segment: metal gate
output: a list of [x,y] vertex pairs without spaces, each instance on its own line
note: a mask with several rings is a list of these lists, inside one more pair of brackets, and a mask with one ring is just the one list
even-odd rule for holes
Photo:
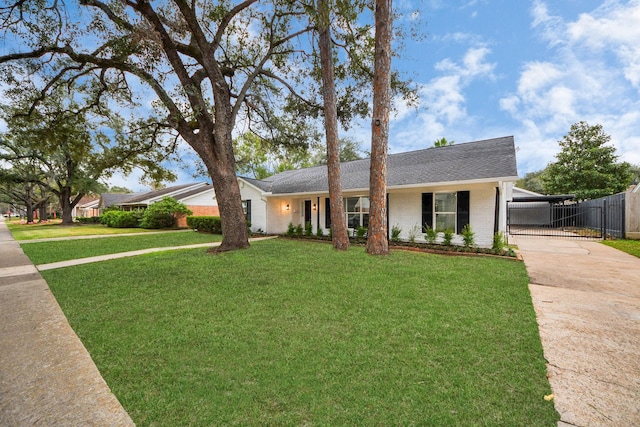
[[512,235],[547,236],[552,236],[568,238],[584,238],[601,239],[605,235],[602,206],[587,206],[580,203],[563,205],[546,202],[507,202],[507,219],[508,233]]

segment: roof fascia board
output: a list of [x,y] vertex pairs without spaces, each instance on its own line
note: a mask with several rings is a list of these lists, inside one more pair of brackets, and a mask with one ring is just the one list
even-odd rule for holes
[[266,192],[262,189],[250,182],[246,180],[241,177],[237,177],[238,180],[241,181],[246,184],[260,192],[262,196],[268,196],[272,194],[271,192]]

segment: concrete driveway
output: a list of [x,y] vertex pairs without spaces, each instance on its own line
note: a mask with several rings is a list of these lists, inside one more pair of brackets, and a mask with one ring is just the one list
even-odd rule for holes
[[510,236],[510,243],[517,244],[522,255],[530,278],[530,289],[537,317],[556,409],[561,415],[559,426],[640,426],[640,259],[594,241],[516,236]]

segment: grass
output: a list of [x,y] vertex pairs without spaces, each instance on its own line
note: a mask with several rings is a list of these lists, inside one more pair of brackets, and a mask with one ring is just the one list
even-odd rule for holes
[[640,258],[640,240],[606,240],[602,242],[606,245],[625,252]]
[[4,221],[16,240],[29,240],[45,238],[71,237],[75,236],[102,235],[130,233],[143,233],[159,230],[150,230],[138,228],[112,228],[99,224],[87,224],[61,225],[61,220],[53,220],[45,223],[25,224],[20,224],[20,220]]
[[202,250],[173,251],[42,272],[76,332],[81,338],[114,393],[138,426],[314,425],[555,426],[559,418],[552,404],[542,398],[550,391],[524,264],[504,259],[454,257],[399,251],[385,257],[370,257],[360,247],[338,254],[328,244],[280,240],[256,242],[249,249],[211,256]]
[[23,242],[21,246],[25,254],[31,259],[34,264],[42,264],[74,259],[131,251],[149,248],[186,245],[222,241],[222,235],[191,232],[172,232],[157,234],[143,234],[132,236],[118,236],[93,239],[41,242]]

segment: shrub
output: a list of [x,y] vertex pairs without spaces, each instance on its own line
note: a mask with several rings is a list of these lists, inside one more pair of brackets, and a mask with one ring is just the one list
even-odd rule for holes
[[418,225],[414,225],[409,231],[408,234],[408,238],[410,243],[414,244],[417,237],[420,232],[420,228]]
[[463,228],[462,233],[461,233],[463,237],[463,245],[468,248],[474,246],[475,244],[474,240],[475,234],[472,230],[470,224],[466,224]]
[[171,228],[176,226],[178,217],[184,215],[191,215],[192,213],[185,204],[178,201],[171,197],[164,197],[161,201],[151,204],[144,212],[140,226],[143,228],[152,229]]
[[312,234],[312,224],[309,220],[305,225],[305,235],[307,236],[311,236]]
[[112,228],[135,228],[139,227],[140,220],[143,214],[139,211],[128,211],[112,210],[103,213],[101,217],[101,223],[106,225]]
[[493,239],[492,248],[496,253],[502,253],[505,249],[507,245],[506,243],[506,239],[502,232],[497,232],[493,235]]
[[295,235],[298,236],[302,236],[303,234],[303,228],[301,224],[300,224],[295,227]]
[[220,217],[214,216],[187,216],[187,224],[189,227],[198,231],[216,234],[222,234],[221,223]]
[[429,225],[425,224],[425,233],[424,237],[428,244],[433,244],[436,242],[437,238],[437,231],[429,226]]
[[402,230],[397,224],[393,226],[391,230],[391,241],[393,242],[397,242],[401,239],[399,237],[402,231]]
[[318,227],[316,232],[316,236],[319,237],[323,237],[324,235],[323,229],[320,227]]
[[454,235],[454,233],[452,229],[445,229],[443,233],[443,244],[446,245],[450,246],[452,244],[452,240]]
[[286,236],[293,237],[295,234],[295,227],[291,221],[288,225],[288,228],[286,233],[285,234]]
[[366,227],[363,227],[361,226],[354,230],[355,232],[355,234],[358,239],[362,239],[366,237],[368,230]]
[[75,217],[76,221],[82,224],[100,224],[101,220],[100,216],[95,216],[93,217]]

